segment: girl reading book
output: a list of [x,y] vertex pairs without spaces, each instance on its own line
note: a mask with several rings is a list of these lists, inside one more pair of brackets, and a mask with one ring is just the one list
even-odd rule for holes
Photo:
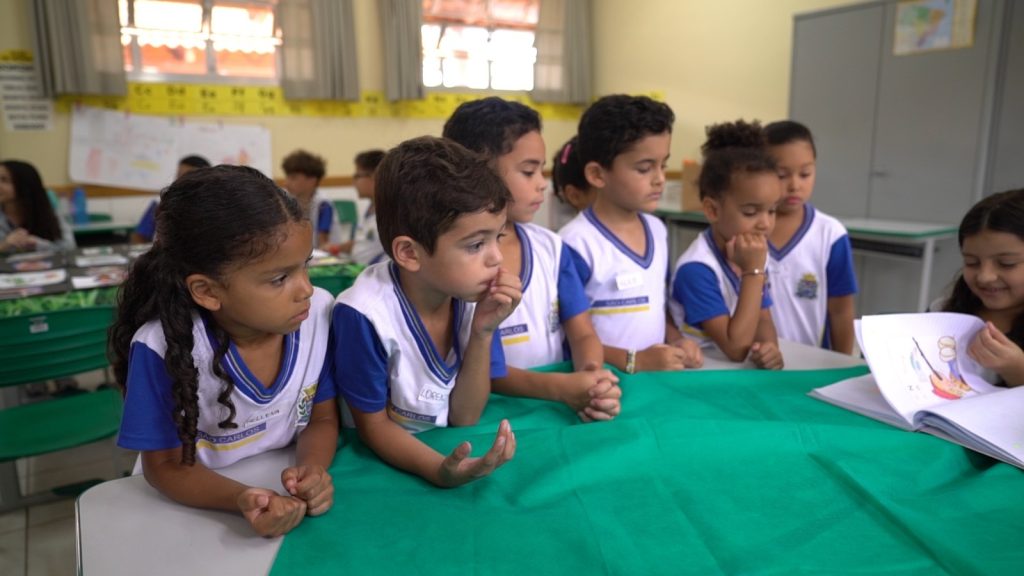
[[996,372],[1005,386],[1018,386],[1024,384],[1024,284],[1024,188],[991,195],[975,204],[964,217],[960,225],[958,238],[963,260],[962,272],[956,281],[951,295],[942,310],[976,315],[986,322],[985,328],[980,331],[970,344],[968,354],[984,367]]

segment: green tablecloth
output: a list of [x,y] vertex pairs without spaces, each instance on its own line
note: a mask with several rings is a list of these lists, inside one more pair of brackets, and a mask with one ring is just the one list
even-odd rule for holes
[[499,574],[535,576],[543,574],[1024,574],[1024,473],[928,435],[901,431],[806,397],[809,389],[866,372],[865,367],[839,370],[796,372],[725,371],[625,376],[623,414],[613,422],[582,425],[562,406],[539,401],[493,397],[478,427],[433,430],[419,437],[444,453],[469,438],[477,456],[489,445],[500,417],[510,418],[518,440],[517,457],[493,476],[458,489],[442,490],[385,466],[349,432],[332,468],[336,489],[334,509],[325,516],[308,519],[285,538],[271,573],[278,576],[320,574]]
[[[116,304],[117,286],[93,289],[72,291],[56,294],[41,295],[5,300],[0,300],[0,318],[4,318],[67,309],[112,305]],[[312,283],[325,289],[336,295],[351,285],[365,266],[354,264],[344,264],[313,267],[309,268],[309,275]]]

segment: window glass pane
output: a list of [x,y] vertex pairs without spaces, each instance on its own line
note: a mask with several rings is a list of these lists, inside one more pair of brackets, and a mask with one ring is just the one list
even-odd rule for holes
[[479,89],[528,90],[533,88],[533,68],[536,60],[535,33],[540,0],[420,0],[423,4],[423,24],[421,30],[423,62],[423,81],[425,86],[467,87]]
[[423,22],[446,22],[472,24],[486,24],[487,12],[486,0],[423,0]]
[[465,58],[470,54],[486,55],[489,34],[486,28],[457,26],[446,26],[439,44],[439,50],[441,54],[447,57],[455,56]]
[[135,27],[139,28],[188,32],[201,32],[203,23],[203,7],[196,2],[168,0],[134,0],[134,7]]
[[122,34],[121,39],[123,50],[123,57],[125,65],[125,72],[132,72],[134,68],[131,45],[132,36],[128,34]]
[[140,34],[141,71],[145,73],[160,74],[207,74],[207,67],[205,56],[205,48],[199,48],[192,46],[185,46],[172,42],[162,45],[154,42],[150,37],[146,43],[142,42],[143,38]]
[[443,81],[440,58],[432,58],[424,57],[422,67],[423,83],[425,87],[436,87],[441,86]]
[[272,9],[268,6],[259,6],[218,2],[211,10],[211,33],[216,34],[228,34],[232,35],[274,37],[274,21]]
[[534,69],[534,60],[505,59],[491,63],[491,88],[498,90],[532,90],[534,81],[533,75]]
[[276,78],[276,59],[275,54],[276,46],[272,39],[266,40],[261,44],[254,39],[242,39],[244,42],[223,41],[219,40],[214,42],[217,75],[237,77],[262,78]]
[[539,0],[489,0],[489,20],[492,24],[535,27],[538,20]]
[[534,32],[518,30],[499,30],[492,31],[488,51],[488,57],[492,60],[499,60],[505,58],[530,58],[535,59],[536,50],[534,46]]
[[118,7],[119,19],[121,27],[129,26],[128,9],[128,0],[118,0]]
[[489,64],[487,60],[480,58],[469,59],[451,58],[445,58],[442,64],[442,68],[444,80],[444,86],[449,87],[465,86],[476,89],[485,89],[489,87]]

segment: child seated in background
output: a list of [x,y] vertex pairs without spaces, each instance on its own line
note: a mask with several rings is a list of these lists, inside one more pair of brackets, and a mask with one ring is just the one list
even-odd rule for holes
[[986,322],[986,327],[978,333],[968,347],[968,354],[983,367],[995,371],[1005,386],[1024,386],[1024,188],[991,195],[975,204],[964,217],[959,227],[958,240],[963,260],[962,272],[956,281],[951,295],[942,307],[943,311],[958,312],[975,315]]
[[555,154],[553,158],[552,177],[552,187],[554,195],[559,201],[556,206],[557,224],[559,228],[573,218],[581,211],[591,206],[596,198],[596,191],[588,184],[579,159],[577,138],[575,135],[561,147]]
[[334,209],[330,202],[320,196],[318,187],[326,172],[326,165],[323,158],[303,150],[296,150],[283,159],[282,168],[286,176],[284,188],[296,198],[313,225],[314,241],[314,248],[340,243],[341,237],[340,225],[335,215]]
[[355,170],[353,181],[359,198],[368,200],[370,204],[356,229],[352,240],[340,244],[337,248],[338,252],[350,253],[353,261],[357,263],[366,265],[378,262],[386,257],[385,253],[378,236],[374,204],[375,186],[375,173],[385,154],[384,150],[369,150],[358,153],[354,160]]
[[6,160],[0,163],[0,252],[27,251],[53,249],[71,250],[76,246],[72,230],[58,215],[49,197],[38,172],[32,164],[16,160]]
[[[511,197],[507,212],[510,225],[499,243],[506,269],[517,271],[523,287],[523,301],[499,328],[509,375],[493,381],[494,391],[503,394],[534,397],[564,402],[584,421],[611,419],[619,413],[621,392],[615,376],[603,367],[603,350],[588,313],[590,307],[568,249],[556,234],[531,222],[544,199],[547,183],[542,171],[546,154],[541,132],[541,121],[537,112],[522,104],[494,97],[462,103],[444,125],[443,135],[484,156],[508,187]],[[572,373],[535,372],[527,369],[565,360],[565,345],[575,367]]]
[[[141,244],[153,242],[155,238],[156,224],[156,214],[158,210],[159,198],[150,202],[135,229],[130,236],[130,242],[134,244]],[[174,180],[195,169],[208,167],[212,166],[204,157],[196,155],[190,155],[180,159]]]
[[[118,445],[141,452],[141,467],[148,483],[169,498],[189,506],[240,512],[259,535],[276,536],[292,530],[305,516],[321,515],[332,507],[334,487],[328,469],[334,457],[338,435],[336,392],[327,367],[331,296],[311,285],[305,268],[311,251],[311,226],[296,201],[260,172],[247,167],[220,166],[185,174],[164,191],[157,221],[158,241],[136,260],[119,293],[116,320],[110,330],[111,359],[117,383],[124,389],[125,405]],[[282,492],[243,484],[214,471],[253,455],[288,445],[297,440],[296,464],[281,471]]]
[[677,262],[672,283],[672,308],[674,321],[688,334],[719,347],[731,361],[742,362],[749,357],[759,368],[782,369],[783,361],[770,311],[772,301],[769,294],[767,273],[768,239],[775,222],[775,213],[782,196],[782,187],[775,162],[766,151],[763,130],[757,122],[749,123],[740,121],[709,126],[706,141],[702,146],[704,162],[699,181],[699,193],[710,227],[697,237]]
[[667,319],[665,288],[668,260],[667,231],[663,222],[648,213],[655,210],[665,185],[665,168],[669,155],[674,114],[668,106],[645,97],[614,95],[601,98],[585,111],[579,123],[579,157],[588,183],[596,192],[595,202],[559,231],[563,239],[572,249],[591,309],[593,324],[604,347],[605,361],[628,373],[640,371],[675,370],[703,365],[703,355],[694,343],[682,337]]
[[423,137],[409,140],[388,152],[378,169],[376,187],[377,229],[390,261],[371,265],[337,298],[333,316],[335,378],[362,441],[386,463],[419,476],[440,487],[454,487],[488,475],[515,455],[515,438],[507,421],[502,421],[492,447],[482,458],[470,458],[471,446],[465,441],[445,457],[418,439],[415,433],[439,426],[465,426],[477,423],[491,393],[491,379],[507,375],[497,329],[522,298],[520,279],[501,268],[503,258],[497,242],[505,227],[509,192],[483,159],[448,139]]
[[768,271],[773,304],[771,312],[779,338],[851,354],[854,347],[854,297],[857,291],[850,241],[845,228],[839,221],[815,208],[810,202],[814,187],[816,171],[816,150],[810,129],[792,120],[770,123],[764,128],[768,153],[775,160],[784,191],[776,216],[775,225],[769,236],[769,257]]

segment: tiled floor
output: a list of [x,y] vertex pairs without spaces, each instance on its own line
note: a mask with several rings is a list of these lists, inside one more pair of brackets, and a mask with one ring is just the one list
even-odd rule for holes
[[[0,576],[41,576],[74,574],[76,566],[75,519],[75,501],[70,497],[58,501],[0,514]],[[23,493],[34,493],[47,490],[52,487],[92,479],[112,479],[129,469],[134,461],[134,455],[114,447],[112,438],[61,452],[19,461],[18,470]],[[89,386],[87,377],[83,385]]]

